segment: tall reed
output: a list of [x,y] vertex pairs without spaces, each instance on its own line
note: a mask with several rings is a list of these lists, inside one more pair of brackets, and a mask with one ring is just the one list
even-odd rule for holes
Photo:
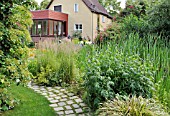
[[148,60],[152,62],[155,72],[154,78],[156,87],[155,93],[161,102],[166,105],[170,108],[170,41],[165,41],[167,40],[166,38],[164,39],[159,36],[150,35],[146,35],[144,38],[140,38],[138,34],[132,34],[134,33],[130,34],[129,35],[127,39],[122,39],[118,41],[114,41],[111,45],[111,46],[114,51],[115,45],[125,54],[139,54],[140,56],[143,60],[144,61]]

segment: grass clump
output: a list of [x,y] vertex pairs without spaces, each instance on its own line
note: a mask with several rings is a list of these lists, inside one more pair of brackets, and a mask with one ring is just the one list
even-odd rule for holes
[[53,42],[49,43],[43,42],[39,44],[39,49],[37,50],[35,58],[30,62],[29,68],[30,72],[34,75],[34,81],[38,83],[39,84],[50,86],[60,85],[60,86],[64,85],[71,84],[76,76],[75,66],[74,59],[74,53],[76,52],[77,48],[74,47],[71,43],[67,44],[63,43],[62,44],[52,43]]
[[99,116],[169,116],[165,111],[165,110],[160,103],[159,103],[153,99],[146,99],[140,96],[138,97],[134,96],[132,97],[125,97],[125,99],[123,99],[119,97],[115,98],[114,100],[105,102],[102,107],[99,108],[96,113]]

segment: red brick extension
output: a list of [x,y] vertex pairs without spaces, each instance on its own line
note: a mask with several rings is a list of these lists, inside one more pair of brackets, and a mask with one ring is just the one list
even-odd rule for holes
[[[32,15],[32,19],[44,20],[42,19],[46,20],[44,19],[49,20],[47,19],[52,20],[61,21],[66,22],[66,35],[68,35],[68,14],[63,13],[54,11],[52,10],[39,10],[35,11],[31,11]],[[43,40],[48,38],[53,40],[55,38],[53,37],[42,37],[41,39]],[[40,37],[33,37],[33,40],[38,41]]]

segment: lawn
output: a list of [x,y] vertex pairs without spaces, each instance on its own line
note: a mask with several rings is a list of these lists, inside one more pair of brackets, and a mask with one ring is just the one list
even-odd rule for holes
[[21,86],[12,85],[10,90],[8,91],[13,97],[18,99],[19,100],[20,100],[19,104],[14,107],[14,109],[7,111],[2,114],[4,116],[43,116],[41,115],[48,116],[54,116],[56,115],[53,109],[49,106],[49,102],[45,97],[40,95],[37,93],[36,93],[32,90],[28,88]]

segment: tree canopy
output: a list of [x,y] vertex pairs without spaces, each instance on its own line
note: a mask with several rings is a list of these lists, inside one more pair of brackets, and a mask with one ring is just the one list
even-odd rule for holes
[[114,15],[118,13],[121,9],[120,4],[121,3],[116,1],[118,0],[99,0],[99,3],[106,8],[106,9],[109,13],[109,14],[113,16]]

